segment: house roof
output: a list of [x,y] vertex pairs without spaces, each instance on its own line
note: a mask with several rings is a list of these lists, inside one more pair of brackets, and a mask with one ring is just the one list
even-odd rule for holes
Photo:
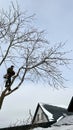
[[49,121],[49,118],[51,122],[53,119],[56,121],[61,117],[64,117],[64,115],[69,115],[73,114],[73,113],[68,112],[67,109],[60,107],[47,104],[41,103],[43,104],[39,103],[38,103],[34,116],[32,122],[33,123],[37,113],[39,107],[41,107],[41,108]]
[[[60,107],[47,104],[44,104],[41,106],[45,107],[43,108],[50,112],[53,116],[54,120],[58,121],[57,120],[58,118],[65,115],[65,114],[70,115],[70,114],[67,110],[67,109]],[[47,114],[47,116],[48,116],[48,115]]]
[[68,107],[68,112],[73,112],[73,98],[72,96],[70,103]]
[[53,114],[46,110],[42,104],[40,104],[40,106],[43,112],[46,116],[48,120],[49,121],[53,121],[54,120],[53,115]]
[[73,125],[73,115],[67,116],[69,115],[66,116],[62,119],[58,121],[58,122],[53,125],[55,126],[59,126],[67,124],[68,125]]
[[55,123],[51,128],[47,129],[48,130],[73,130],[73,115],[71,115],[67,116],[69,115],[66,116],[62,119]]

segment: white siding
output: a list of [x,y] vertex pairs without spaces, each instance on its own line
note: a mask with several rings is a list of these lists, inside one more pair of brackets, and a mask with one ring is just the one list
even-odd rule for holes
[[39,106],[39,108],[36,115],[34,122],[35,123],[40,123],[47,122],[47,119],[41,108]]

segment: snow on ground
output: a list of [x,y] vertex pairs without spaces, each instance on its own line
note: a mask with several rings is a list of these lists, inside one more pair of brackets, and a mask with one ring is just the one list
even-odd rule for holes
[[47,128],[36,128],[33,130],[73,130],[73,125],[63,125],[61,126],[55,126]]
[[73,125],[64,125],[60,126],[57,126],[46,129],[47,130],[73,130]]

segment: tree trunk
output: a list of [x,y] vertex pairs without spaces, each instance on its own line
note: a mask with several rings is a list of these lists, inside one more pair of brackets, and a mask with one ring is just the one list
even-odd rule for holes
[[[9,90],[10,87],[6,87],[6,88],[2,93],[0,97],[0,109],[1,109],[3,104],[4,98],[12,93],[20,87],[17,87],[10,91]],[[7,93],[7,91],[8,91],[8,92]]]
[[[6,87],[4,91],[2,93],[0,97],[0,109],[1,109],[4,99],[6,95],[6,93],[9,89],[11,87]],[[8,94],[9,94],[9,93],[8,92]]]
[[3,92],[0,97],[0,109],[1,109],[4,99],[5,96]]

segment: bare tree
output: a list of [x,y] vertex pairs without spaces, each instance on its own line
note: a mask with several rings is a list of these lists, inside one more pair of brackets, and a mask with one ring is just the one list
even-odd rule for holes
[[48,82],[49,85],[56,87],[62,87],[64,78],[63,79],[62,74],[60,70],[60,66],[65,65],[67,65],[69,60],[65,56],[66,52],[61,51],[65,44],[63,43],[58,43],[52,46],[50,44],[46,39],[45,36],[44,31],[39,31],[39,30],[34,28],[33,25],[33,16],[35,15],[30,16],[26,16],[26,12],[21,12],[18,5],[16,8],[12,2],[10,9],[9,7],[9,12],[5,12],[3,9],[0,13],[0,66],[2,66],[4,64],[14,64],[15,67],[16,65],[17,70],[16,74],[13,78],[12,81],[11,86],[15,84],[13,83],[17,83],[17,84],[9,93],[8,88],[8,87],[3,89],[1,92],[0,99],[0,107],[1,109],[4,98],[11,94],[19,88],[25,80],[37,81],[40,80]]
[[[13,124],[11,121],[9,127],[14,127],[23,125],[27,126],[25,125],[31,125],[32,124],[32,119],[33,117],[30,109],[29,108],[29,113],[27,118],[25,119],[27,120],[23,119],[21,120],[17,119]],[[31,127],[33,126],[29,126]],[[29,127],[29,129],[30,129],[30,128]]]

